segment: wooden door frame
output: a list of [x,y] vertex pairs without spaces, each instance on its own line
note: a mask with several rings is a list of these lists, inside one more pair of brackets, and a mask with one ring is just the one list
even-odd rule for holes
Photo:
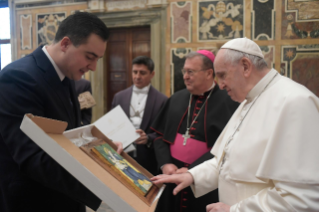
[[[101,13],[95,14],[110,28],[128,27],[143,26],[150,26],[151,34],[151,57],[154,62],[155,66],[155,70],[156,74],[152,80],[152,85],[157,89],[163,93],[165,93],[165,62],[166,54],[165,56],[166,22],[166,8],[158,7],[160,8],[150,8],[146,10],[141,10]],[[106,90],[107,88],[105,79],[107,70],[106,69],[106,64],[104,64],[105,58],[99,60],[95,73],[90,72],[89,78],[91,82],[92,88],[92,92],[97,104],[93,109],[92,116],[92,122],[93,122],[106,113],[106,104],[107,94]]]

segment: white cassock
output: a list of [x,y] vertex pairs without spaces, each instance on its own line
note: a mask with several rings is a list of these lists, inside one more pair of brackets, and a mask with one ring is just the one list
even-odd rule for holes
[[305,87],[289,79],[278,74],[273,68],[249,93],[245,100],[238,108],[217,140],[211,152],[215,157],[195,167],[189,171],[194,177],[193,193],[197,198],[218,187],[220,201],[231,206],[231,212],[286,211],[319,211],[319,99]]

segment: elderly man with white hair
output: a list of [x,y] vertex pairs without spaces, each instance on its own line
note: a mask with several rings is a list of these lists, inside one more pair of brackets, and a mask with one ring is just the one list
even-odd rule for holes
[[169,182],[179,184],[174,191],[174,195],[185,187],[191,185],[195,196],[198,197],[218,187],[220,202],[206,206],[208,212],[218,211],[244,212],[269,211],[319,211],[319,167],[317,163],[319,159],[318,151],[319,147],[319,98],[303,86],[279,74],[276,70],[268,68],[261,51],[257,44],[246,38],[239,38],[230,41],[223,45],[217,55],[214,65],[220,88],[226,89],[231,98],[241,104],[230,120],[217,140],[211,152],[215,157],[191,169],[187,173],[169,176],[163,175],[152,178],[155,183],[165,183]]

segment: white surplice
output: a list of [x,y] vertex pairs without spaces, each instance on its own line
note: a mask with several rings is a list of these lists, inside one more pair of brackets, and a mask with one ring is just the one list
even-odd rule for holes
[[[214,189],[219,188],[220,201],[231,206],[231,212],[240,211],[248,212],[265,211],[319,211],[319,168],[318,164],[319,158],[319,99],[305,87],[289,79],[278,74],[273,68],[250,92],[234,114],[217,140],[211,152],[215,157],[189,170],[194,179],[193,192],[196,197],[201,196]],[[241,126],[237,129],[237,127],[242,120]]]

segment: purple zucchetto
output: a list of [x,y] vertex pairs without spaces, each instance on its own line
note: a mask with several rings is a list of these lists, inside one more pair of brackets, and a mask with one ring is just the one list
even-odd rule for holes
[[215,55],[211,52],[207,50],[199,50],[196,52],[205,56],[211,60],[212,62],[213,63],[214,63]]

